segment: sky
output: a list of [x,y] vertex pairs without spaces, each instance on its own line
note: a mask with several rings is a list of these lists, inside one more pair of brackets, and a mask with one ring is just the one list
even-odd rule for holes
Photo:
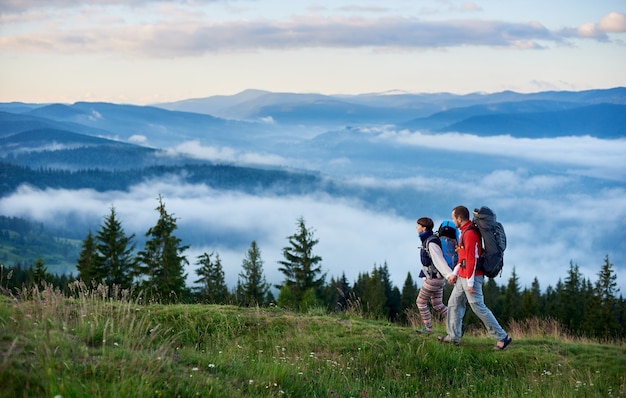
[[183,0],[169,1],[147,0],[0,0],[0,102],[16,101],[34,103],[90,101],[147,104],[218,95],[231,95],[250,88],[279,92],[335,94],[357,94],[388,91],[469,93],[473,92],[573,90],[626,86],[626,2],[619,0],[573,1],[559,0],[487,0],[465,1],[441,0],[347,0]]

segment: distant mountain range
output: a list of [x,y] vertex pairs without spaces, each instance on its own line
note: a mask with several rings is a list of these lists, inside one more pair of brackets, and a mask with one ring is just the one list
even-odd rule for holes
[[482,136],[507,135],[530,138],[589,135],[609,139],[626,137],[626,88],[619,88],[573,92],[542,92],[527,94],[508,92],[469,95],[392,93],[353,95],[335,95],[280,93],[250,90],[231,96],[219,96],[146,106],[104,103],[44,104],[0,103],[0,160],[15,164],[40,167],[125,169],[186,162],[194,159],[163,156],[162,151],[193,140],[200,145],[292,156],[305,152],[339,150],[355,151],[361,144],[371,151],[373,143],[363,141],[362,135],[350,129],[374,126],[389,126],[393,128],[427,132],[434,134],[452,131]]
[[429,94],[411,94],[403,93],[324,96],[319,94],[274,93],[256,90],[248,90],[234,96],[216,96],[155,105],[165,109],[208,114],[219,117],[243,120],[260,120],[270,118],[275,122],[284,124],[347,125],[379,124],[394,125],[402,128],[440,131],[454,131],[483,135],[506,134],[529,137],[591,134],[606,137],[620,137],[626,134],[624,119],[626,112],[626,87],[575,92],[553,91],[525,94],[508,91],[499,93],[458,95],[445,93]]

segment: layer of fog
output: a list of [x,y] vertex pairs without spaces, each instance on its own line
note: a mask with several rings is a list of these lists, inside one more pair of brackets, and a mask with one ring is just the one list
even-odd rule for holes
[[[302,134],[300,142],[286,145],[282,142],[273,144],[271,140],[261,143],[257,147],[263,146],[265,150],[255,152],[248,149],[210,145],[198,140],[181,143],[165,152],[172,156],[181,155],[203,160],[238,164],[286,166],[318,170],[338,176],[342,173],[361,176],[378,174],[376,167],[368,167],[380,157],[391,154],[391,158],[386,167],[382,167],[387,175],[395,173],[397,178],[407,166],[427,166],[426,162],[434,161],[445,165],[459,161],[470,155],[480,163],[474,166],[479,167],[500,158],[518,162],[518,167],[529,168],[528,164],[557,169],[559,173],[585,176],[626,183],[626,139],[607,140],[588,136],[578,136],[534,139],[513,137],[506,135],[483,137],[455,132],[432,134],[417,131],[397,130],[388,127],[355,129],[342,142],[328,133],[319,135],[317,140]],[[395,152],[409,157],[414,150],[413,159],[394,157]],[[348,152],[357,146],[361,159]],[[433,153],[437,154],[433,160]]]
[[[256,240],[261,250],[268,282],[279,284],[283,277],[277,270],[288,236],[296,232],[296,220],[302,216],[319,241],[316,249],[329,276],[339,277],[343,271],[351,282],[361,273],[387,262],[395,286],[401,288],[409,271],[415,278],[418,273],[418,238],[415,231],[415,220],[421,216],[431,216],[437,223],[449,218],[452,207],[462,203],[471,209],[485,204],[494,209],[507,231],[509,246],[506,253],[506,268],[498,283],[506,284],[514,267],[522,287],[529,286],[536,276],[544,289],[567,276],[570,261],[580,266],[584,277],[594,282],[607,254],[614,265],[622,292],[626,291],[626,264],[623,259],[626,252],[626,238],[621,221],[626,215],[626,140],[604,140],[591,137],[568,137],[545,139],[517,139],[509,136],[483,137],[457,133],[431,134],[379,128],[350,131],[345,142],[332,141],[327,147],[319,139],[303,138],[301,147],[276,145],[274,151],[260,150],[210,146],[199,141],[179,145],[168,151],[219,162],[273,164],[323,171],[331,178],[339,178],[344,186],[363,188],[360,198],[333,197],[321,192],[305,196],[281,196],[268,192],[255,196],[229,191],[215,191],[203,185],[191,185],[177,179],[151,181],[133,187],[127,192],[98,192],[91,190],[37,190],[24,185],[12,194],[0,199],[0,214],[28,218],[50,226],[79,225],[97,230],[113,205],[128,233],[135,233],[140,240],[157,219],[157,195],[163,195],[167,210],[179,218],[179,234],[191,247],[186,253],[191,264],[188,269],[190,281],[197,279],[194,270],[197,255],[216,252],[221,256],[228,284],[235,285],[241,264],[252,240]],[[357,145],[359,152],[350,152]]]
[[[48,189],[40,190],[23,185],[13,194],[0,199],[0,214],[27,218],[52,226],[66,226],[68,222],[89,225],[95,232],[114,206],[127,234],[135,233],[140,239],[157,220],[157,195],[162,194],[168,212],[178,218],[178,233],[191,248],[185,253],[191,265],[187,268],[190,282],[197,279],[195,262],[198,254],[219,252],[228,285],[233,286],[241,269],[241,263],[252,240],[256,240],[261,250],[265,273],[269,283],[280,284],[284,277],[277,270],[283,247],[288,245],[287,237],[295,233],[297,218],[303,217],[319,242],[314,251],[323,258],[322,266],[327,275],[338,277],[345,273],[349,281],[354,282],[359,273],[370,272],[375,265],[387,264],[394,284],[401,289],[408,272],[416,279],[418,272],[418,239],[415,229],[415,219],[421,216],[431,216],[436,223],[449,218],[450,206],[426,213],[416,209],[412,218],[398,216],[391,210],[372,211],[356,200],[340,199],[323,194],[304,196],[255,196],[234,192],[215,191],[203,185],[191,185],[173,179],[148,182],[135,186],[127,192],[82,190],[76,191]],[[543,289],[566,277],[570,262],[579,265],[584,276],[594,282],[607,254],[614,265],[622,292],[626,290],[626,267],[623,261],[624,245],[598,250],[599,244],[609,237],[623,236],[621,221],[626,215],[623,187],[601,192],[565,194],[557,201],[524,191],[518,196],[503,195],[488,202],[497,212],[507,231],[509,244],[506,254],[506,268],[498,284],[506,284],[514,268],[522,287],[529,286],[536,276]],[[463,198],[470,209],[485,202],[469,191]],[[499,177],[512,179],[524,177],[505,173]]]

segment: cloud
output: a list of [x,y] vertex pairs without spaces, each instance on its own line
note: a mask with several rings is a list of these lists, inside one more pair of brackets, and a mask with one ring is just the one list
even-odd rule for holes
[[218,162],[233,163],[249,165],[286,165],[289,161],[279,155],[248,152],[244,152],[228,147],[203,146],[199,141],[195,140],[185,142],[175,147],[166,149],[164,152],[166,156],[171,156],[175,157],[180,155],[202,160],[206,160],[214,162]]
[[626,139],[606,140],[588,136],[579,136],[535,139],[523,138],[515,138],[507,135],[486,137],[457,133],[427,134],[419,132],[387,130],[381,130],[376,139],[393,141],[399,144],[469,153],[502,156],[533,161],[553,163],[582,168],[579,172],[610,179],[626,181],[626,159],[623,155],[626,151]]
[[462,10],[466,11],[473,12],[483,11],[482,7],[481,7],[477,4],[473,2],[464,2],[461,6]]
[[617,12],[612,12],[608,14],[608,15],[601,19],[597,27],[604,32],[611,33],[622,33],[626,32],[626,14]]
[[146,136],[144,135],[137,134],[130,136],[128,139],[129,142],[134,143],[143,144],[147,142],[148,140]]
[[611,12],[604,17],[598,22],[588,22],[583,24],[576,28],[565,28],[558,33],[564,37],[590,38],[600,41],[608,41],[609,37],[606,33],[622,33],[626,32],[626,14],[618,12]]
[[33,28],[29,32],[21,29],[5,35],[0,42],[0,48],[16,51],[33,51],[71,53],[119,53],[160,57],[195,56],[211,53],[268,50],[292,50],[304,48],[381,48],[414,49],[443,48],[465,46],[484,46],[518,48],[541,48],[537,41],[560,41],[560,39],[539,23],[512,23],[503,21],[474,19],[439,21],[426,21],[414,18],[400,17],[363,18],[357,17],[324,17],[317,15],[297,16],[287,20],[269,20],[263,19],[220,22],[197,17],[174,19],[170,15],[162,22],[122,22],[101,24],[69,25],[66,16],[55,23],[46,23],[44,28]]
[[[565,277],[571,261],[579,265],[585,277],[594,281],[605,257],[608,253],[618,275],[618,283],[622,290],[626,289],[626,266],[622,258],[623,247],[606,245],[610,237],[616,242],[624,242],[621,222],[626,216],[625,190],[623,186],[598,190],[575,185],[566,179],[548,175],[530,175],[525,171],[496,170],[463,184],[456,180],[426,176],[413,179],[402,179],[393,186],[387,179],[362,181],[380,189],[395,188],[398,195],[404,195],[413,183],[425,192],[413,205],[412,215],[397,216],[391,208],[375,210],[358,200],[334,197],[321,192],[309,195],[276,196],[269,192],[253,196],[238,192],[214,190],[202,184],[188,184],[175,177],[153,180],[134,186],[128,192],[111,191],[40,189],[23,186],[11,195],[0,198],[0,214],[33,219],[47,226],[88,225],[95,231],[109,211],[110,206],[114,206],[126,232],[141,237],[157,221],[156,198],[162,193],[167,211],[178,219],[178,233],[191,248],[188,253],[190,279],[196,278],[193,265],[197,256],[205,252],[218,252],[222,258],[227,281],[232,287],[241,269],[241,262],[252,240],[256,240],[262,252],[265,272],[270,283],[280,283],[283,277],[277,270],[277,261],[282,260],[282,248],[288,244],[287,237],[296,232],[296,220],[302,215],[320,243],[314,249],[323,259],[322,266],[329,276],[340,276],[344,272],[352,283],[360,273],[371,271],[374,264],[388,263],[393,283],[401,288],[408,272],[416,279],[418,270],[418,239],[414,230],[415,219],[426,214],[438,223],[448,218],[452,205],[445,203],[426,203],[445,187],[463,193],[455,200],[471,208],[487,204],[496,211],[507,232],[508,242],[505,271],[498,283],[505,284],[514,268],[522,286],[529,286],[536,276],[544,289]],[[481,192],[483,183],[488,193]]]

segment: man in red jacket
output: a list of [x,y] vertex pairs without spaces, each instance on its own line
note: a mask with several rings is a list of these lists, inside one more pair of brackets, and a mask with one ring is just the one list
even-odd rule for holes
[[470,220],[469,211],[465,206],[456,206],[452,212],[452,219],[461,232],[458,250],[458,263],[453,273],[447,277],[448,282],[454,286],[448,302],[447,331],[447,336],[440,336],[438,341],[459,345],[462,334],[462,323],[466,310],[468,302],[474,313],[481,319],[489,334],[497,340],[494,350],[503,350],[511,343],[512,339],[502,328],[491,311],[485,306],[482,290],[484,275],[482,271],[477,268],[477,261],[482,251],[481,239],[478,231]]

